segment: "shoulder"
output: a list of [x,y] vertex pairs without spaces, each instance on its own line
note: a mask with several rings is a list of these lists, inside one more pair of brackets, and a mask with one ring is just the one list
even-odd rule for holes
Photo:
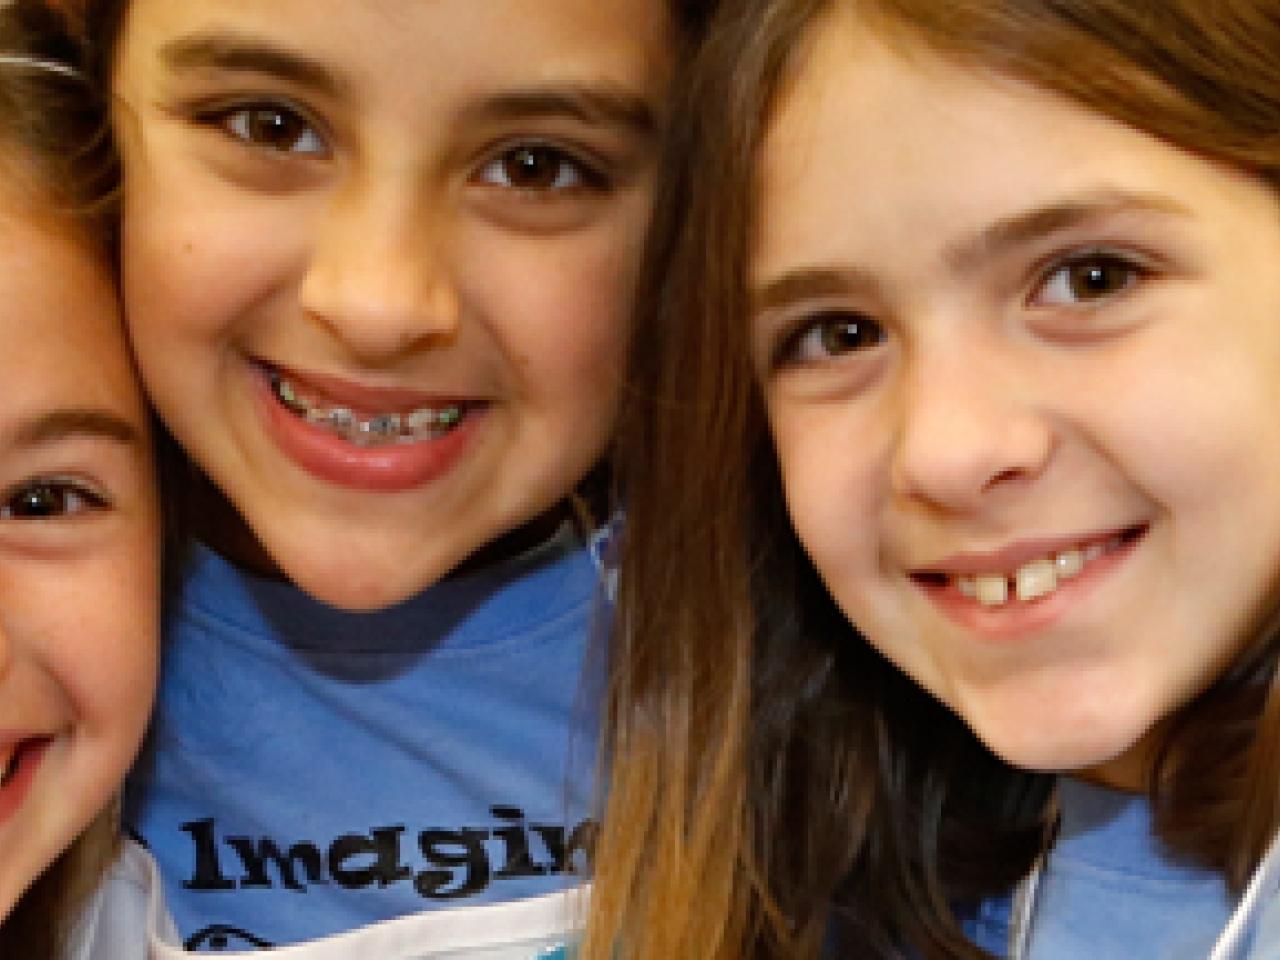
[[63,960],[146,960],[150,946],[158,942],[177,946],[177,936],[164,904],[162,888],[154,862],[146,850],[132,840],[126,840],[107,873],[77,919],[63,954]]
[[[378,923],[330,937],[274,949],[271,956],[284,960],[348,960],[352,957],[377,957],[381,960],[459,960],[472,955],[489,960],[552,960],[564,956],[564,948],[585,915],[589,891],[586,887],[516,901],[426,912]],[[154,863],[143,847],[131,842],[127,844],[78,921],[62,960],[172,960],[189,955],[182,947],[166,909]],[[247,959],[261,954],[236,953],[222,955]]]
[[1229,929],[1223,940],[1230,942],[1235,931],[1240,948],[1222,955],[1233,960],[1280,960],[1280,858],[1274,848],[1263,864],[1242,901],[1238,917],[1233,918],[1232,926],[1238,930]]

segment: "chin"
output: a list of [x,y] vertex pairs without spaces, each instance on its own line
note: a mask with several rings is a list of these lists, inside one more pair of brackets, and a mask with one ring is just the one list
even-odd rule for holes
[[445,577],[463,558],[429,552],[425,547],[410,558],[405,558],[403,549],[395,550],[389,545],[382,549],[353,546],[345,550],[326,551],[324,555],[303,549],[272,551],[273,558],[285,576],[297,587],[315,599],[330,606],[355,613],[372,612],[388,608],[413,597]]
[[1070,731],[1071,736],[1064,736],[1064,730],[1060,728],[1043,732],[1043,736],[1036,737],[1034,728],[1021,731],[1017,737],[988,737],[977,731],[979,737],[994,753],[1011,766],[1034,772],[1058,774],[1083,775],[1098,768],[1102,768],[1125,756],[1140,739],[1140,734],[1129,734],[1106,730],[1075,729]]
[[429,571],[416,575],[402,566],[394,569],[380,570],[352,570],[349,565],[344,568],[315,567],[307,564],[291,566],[281,563],[282,568],[291,582],[308,595],[326,605],[353,613],[370,613],[389,608],[416,595],[440,579],[445,571],[433,576]]

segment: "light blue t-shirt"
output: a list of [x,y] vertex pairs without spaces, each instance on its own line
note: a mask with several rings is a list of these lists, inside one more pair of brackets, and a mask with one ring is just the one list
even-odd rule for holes
[[597,559],[566,530],[553,543],[507,563],[440,583],[386,612],[351,614],[321,605],[288,584],[250,577],[205,548],[196,547],[167,626],[160,697],[151,735],[127,788],[126,823],[155,854],[167,897],[188,949],[212,952],[296,943],[439,905],[452,907],[535,896],[581,882],[592,825],[586,820],[595,760],[595,710],[602,670],[587,670],[589,641],[604,616]]
[[[1180,861],[1153,835],[1151,811],[1146,797],[1123,793],[1063,777],[1057,786],[1062,819],[1058,838],[1048,858],[1032,914],[1029,960],[1207,960],[1237,905],[1220,874]],[[1256,908],[1250,912],[1238,945],[1230,954],[1233,960],[1277,960],[1280,956],[1280,911],[1276,896],[1278,876],[1264,875]],[[1011,899],[1003,898],[987,902],[964,926],[973,941],[998,957],[1008,956]]]

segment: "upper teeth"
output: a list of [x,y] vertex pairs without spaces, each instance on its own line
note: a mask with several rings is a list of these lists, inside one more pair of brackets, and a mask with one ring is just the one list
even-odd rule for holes
[[441,407],[423,407],[406,413],[390,412],[363,417],[345,406],[327,406],[303,396],[292,383],[277,373],[272,373],[271,382],[275,394],[286,407],[312,423],[330,428],[352,442],[366,446],[388,443],[409,443],[447,433],[461,421],[464,411],[460,404],[452,404]]
[[979,604],[990,607],[1001,606],[1008,602],[1011,593],[1024,603],[1051,594],[1061,582],[1078,575],[1086,564],[1117,548],[1123,542],[1119,536],[1081,548],[1073,548],[1028,562],[1017,568],[1011,575],[998,573],[955,577],[956,588],[965,596],[976,599]]

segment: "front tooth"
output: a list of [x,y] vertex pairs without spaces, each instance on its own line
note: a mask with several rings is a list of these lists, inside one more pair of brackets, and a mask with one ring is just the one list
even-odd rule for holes
[[394,436],[401,431],[401,418],[399,414],[383,414],[376,416],[361,424],[361,430],[382,438]]
[[436,414],[434,410],[429,408],[423,408],[410,412],[405,419],[405,423],[409,431],[416,433],[433,425],[436,420]]
[[956,578],[955,583],[958,591],[965,597],[972,598],[976,597],[976,586],[974,578],[970,577],[961,576]]
[[1008,581],[1006,577],[998,575],[987,575],[974,578],[976,598],[981,605],[991,607],[1003,605],[1008,599]]
[[356,424],[356,418],[354,414],[350,409],[343,407],[335,407],[328,411],[327,418],[329,425],[335,429],[345,432],[353,429]]
[[1058,579],[1068,579],[1079,574],[1084,567],[1084,553],[1078,549],[1071,549],[1058,554],[1054,557],[1054,564]]
[[1033,600],[1051,593],[1057,587],[1057,577],[1054,561],[1046,559],[1026,564],[1018,569],[1015,575],[1016,594],[1021,601],[1025,602]]

